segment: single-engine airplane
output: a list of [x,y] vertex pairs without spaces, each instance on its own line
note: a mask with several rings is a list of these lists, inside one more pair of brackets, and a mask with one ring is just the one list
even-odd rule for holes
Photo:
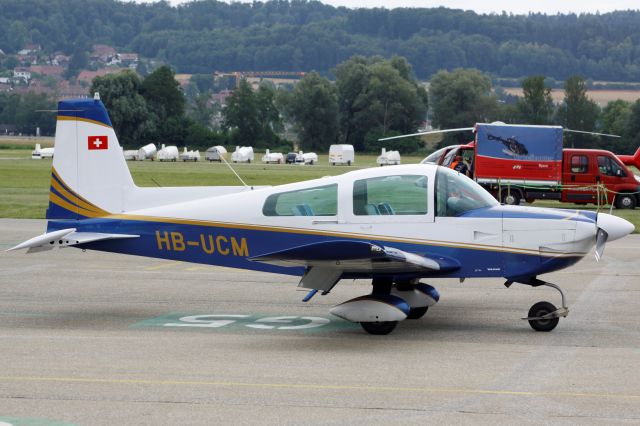
[[341,279],[372,279],[372,293],[345,302],[330,309],[334,315],[359,324],[370,334],[389,334],[401,320],[421,318],[441,297],[433,286],[419,281],[424,278],[505,277],[507,287],[514,283],[557,288],[561,295],[560,309],[547,301],[533,304],[526,319],[536,331],[551,331],[569,311],[560,287],[540,279],[539,275],[568,267],[583,258],[595,244],[597,258],[602,256],[606,241],[624,237],[635,229],[631,223],[612,215],[587,211],[548,209],[501,205],[474,181],[450,169],[428,164],[402,165],[353,171],[337,176],[271,187],[239,187],[139,188],[133,182],[106,109],[97,95],[93,99],[67,100],[59,102],[46,233],[10,248],[38,252],[58,247],[72,247],[301,276],[299,287],[309,290],[305,302],[317,293],[328,294]]

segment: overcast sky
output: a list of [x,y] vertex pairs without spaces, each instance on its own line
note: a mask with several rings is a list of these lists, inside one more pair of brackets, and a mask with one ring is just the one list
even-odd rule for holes
[[[394,8],[399,7],[423,7],[428,8],[441,6],[460,9],[473,10],[479,13],[499,13],[503,11],[516,14],[525,14],[529,12],[540,12],[548,14],[565,13],[584,13],[607,12],[615,10],[640,10],[640,3],[636,0],[610,0],[606,1],[598,0],[536,0],[532,1],[482,0],[351,0],[320,0],[324,3],[336,6],[344,6],[352,8],[365,7],[369,8],[376,7]],[[183,3],[190,0],[168,0],[172,5]],[[155,0],[135,0],[149,2]],[[253,0],[243,0],[243,2],[250,2]]]

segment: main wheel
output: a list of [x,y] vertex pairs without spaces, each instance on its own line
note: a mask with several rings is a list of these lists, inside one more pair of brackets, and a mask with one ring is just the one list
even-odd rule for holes
[[375,335],[386,335],[392,332],[395,328],[398,322],[396,321],[387,321],[385,322],[361,322],[360,324],[365,331],[370,334]]
[[[553,330],[557,325],[560,319],[556,317],[557,318],[543,319],[534,319],[528,320],[529,324],[534,330],[539,331],[548,332]],[[535,304],[529,309],[528,317],[540,317],[555,311],[558,309],[554,305],[546,301],[542,301]]]
[[520,204],[521,196],[518,190],[511,190],[503,189],[501,195],[501,200],[504,204],[509,205],[518,205]]
[[629,194],[621,193],[616,196],[615,204],[618,209],[634,209],[636,206],[636,199],[634,194]]
[[421,318],[426,314],[428,310],[428,306],[426,306],[422,307],[410,308],[410,311],[407,317],[407,319],[417,319]]

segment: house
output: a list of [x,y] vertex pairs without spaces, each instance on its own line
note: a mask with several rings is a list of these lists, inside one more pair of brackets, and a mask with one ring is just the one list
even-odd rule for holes
[[108,74],[117,73],[121,71],[121,69],[116,69],[105,68],[94,71],[84,70],[80,72],[76,80],[80,83],[84,82],[85,83],[91,84],[92,80],[96,77],[100,76],[100,77]]
[[61,77],[64,71],[64,68],[60,66],[46,65],[33,65],[28,69],[33,73],[37,73],[44,76],[48,76]]
[[113,47],[107,45],[97,44],[93,46],[93,50],[90,55],[90,59],[93,61],[99,61],[104,63],[108,63],[112,61],[112,59],[116,56],[117,52]]
[[175,79],[179,84],[182,89],[185,90],[189,83],[192,76],[192,74],[175,74]]
[[51,64],[55,66],[60,66],[64,67],[68,64],[70,60],[70,56],[66,55],[62,52],[55,52],[51,61]]
[[119,52],[118,57],[122,66],[131,68],[135,69],[136,68],[138,64],[139,58],[137,53],[120,53]]
[[41,46],[37,44],[27,44],[23,49],[18,52],[18,55],[23,56],[32,55],[30,54],[35,54],[41,50]]
[[227,89],[225,89],[218,93],[212,94],[211,96],[211,100],[212,102],[217,103],[222,106],[226,106],[226,101],[228,97],[232,95],[233,92]]
[[88,90],[78,84],[73,84],[66,80],[63,80],[58,83],[57,89],[58,99],[83,98],[88,97]]
[[28,83],[31,78],[31,72],[24,68],[15,68],[13,71],[13,77],[17,79],[21,79],[26,83]]

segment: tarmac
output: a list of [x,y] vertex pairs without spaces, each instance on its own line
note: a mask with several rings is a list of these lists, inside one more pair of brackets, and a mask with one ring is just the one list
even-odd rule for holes
[[[22,252],[0,252],[0,425],[21,425],[332,424],[639,424],[640,416],[640,234],[607,244],[603,259],[597,264],[592,254],[568,269],[542,277],[565,289],[571,314],[551,333],[534,332],[523,318],[532,304],[545,299],[559,306],[560,294],[551,289],[515,285],[506,290],[501,279],[425,280],[440,290],[442,300],[421,319],[404,321],[388,336],[369,336],[359,327],[329,315],[330,307],[371,290],[368,281],[343,281],[329,294],[301,303],[305,293],[296,291],[297,278],[292,277],[67,248],[27,255]],[[45,221],[0,219],[0,246],[2,250],[44,232]]]

